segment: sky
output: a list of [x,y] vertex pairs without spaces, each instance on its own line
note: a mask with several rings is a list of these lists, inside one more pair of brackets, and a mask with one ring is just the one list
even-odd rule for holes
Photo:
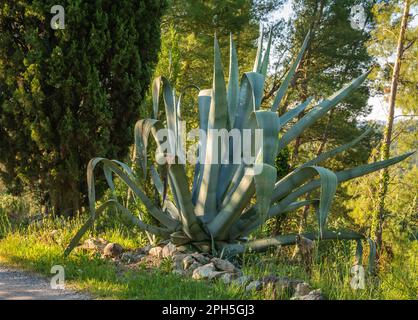
[[[372,112],[366,117],[363,119],[368,120],[382,121],[386,122],[388,113],[388,105],[383,96],[375,96],[369,98],[369,103],[372,107]],[[281,9],[272,14],[271,19],[277,20],[283,18],[288,19],[293,12],[291,2],[290,0],[287,0]],[[400,109],[395,109],[395,116],[401,115],[402,113]],[[418,19],[415,20],[413,24],[418,24]]]

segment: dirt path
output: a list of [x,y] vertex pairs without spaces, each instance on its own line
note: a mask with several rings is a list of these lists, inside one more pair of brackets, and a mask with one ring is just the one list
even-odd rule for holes
[[53,290],[50,286],[50,280],[30,273],[13,269],[0,265],[0,300],[86,300],[91,299],[87,296],[70,290]]

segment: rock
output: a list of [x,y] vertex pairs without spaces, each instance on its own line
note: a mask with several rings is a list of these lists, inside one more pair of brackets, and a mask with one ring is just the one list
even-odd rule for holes
[[183,269],[185,270],[189,269],[192,264],[196,262],[196,260],[190,255],[186,255],[188,256],[184,257],[182,261],[183,265]]
[[303,296],[308,295],[311,291],[310,285],[305,282],[302,283],[298,283],[296,286],[295,292],[295,296]]
[[322,294],[320,289],[317,289],[310,292],[309,293],[309,294],[301,296],[295,296],[290,299],[292,300],[325,300],[325,298]]
[[291,279],[287,277],[278,277],[276,282],[276,286],[279,290],[283,291],[287,290],[294,291],[299,283],[300,283],[304,282],[300,280]]
[[143,254],[138,254],[134,252],[124,252],[121,257],[121,260],[126,263],[135,263],[139,261],[146,256]]
[[202,254],[198,253],[194,253],[190,255],[198,262],[203,265],[208,264],[210,261],[210,259]]
[[236,274],[230,273],[224,273],[220,278],[223,282],[225,284],[230,284],[237,276]]
[[150,249],[148,254],[151,256],[159,258],[162,258],[162,253],[163,249],[162,248],[157,246],[158,247],[154,247]]
[[211,273],[210,273],[208,277],[208,280],[212,281],[218,279],[220,279],[223,275],[228,274],[226,271],[215,271]]
[[101,238],[96,239],[94,238],[89,238],[91,239],[86,239],[81,247],[82,249],[98,251],[103,251],[104,247],[109,243],[107,241]]
[[162,252],[162,256],[163,258],[167,258],[173,256],[177,251],[177,249],[175,245],[170,242],[168,244],[163,247]]
[[262,281],[257,280],[250,282],[246,287],[246,291],[258,291],[262,289],[263,287],[263,283],[261,282]]
[[230,262],[229,261],[218,258],[212,258],[211,262],[212,261],[217,269],[223,271],[230,272],[234,272],[235,270],[235,266]]
[[208,263],[208,264],[201,266],[197,268],[193,271],[192,278],[197,280],[204,279],[208,279],[210,275],[211,274],[215,271],[215,267],[213,263]]
[[118,258],[123,252],[123,247],[120,245],[116,243],[108,243],[104,248],[103,253],[105,257]]
[[250,282],[252,281],[252,277],[251,276],[247,276],[243,275],[232,281],[231,284],[233,284],[237,286],[245,286]]
[[194,271],[196,269],[202,266],[201,264],[196,261],[194,261],[189,267],[187,270],[188,272],[192,274]]
[[184,273],[183,262],[184,257],[186,256],[185,254],[177,253],[176,254],[172,256],[173,263],[174,265],[173,267],[173,271],[176,270],[182,273]]

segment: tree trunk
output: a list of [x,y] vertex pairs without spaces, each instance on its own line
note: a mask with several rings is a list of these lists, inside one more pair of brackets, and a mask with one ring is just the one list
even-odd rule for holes
[[[311,44],[313,40],[314,36],[314,31],[316,27],[320,26],[325,6],[325,2],[326,1],[322,0],[317,2],[316,10],[313,14],[314,18],[316,15],[316,19],[313,20],[310,26],[311,35],[304,59],[303,63],[301,62],[299,67],[304,69],[304,77],[300,84],[301,91],[300,98],[301,102],[305,101],[308,97],[308,82],[307,65],[309,62],[309,58],[311,54]],[[295,166],[299,156],[299,150],[302,143],[302,136],[295,137],[296,138],[292,155],[292,164]],[[306,113],[302,112],[297,119],[300,120]]]
[[[410,0],[405,0],[404,4],[404,8],[397,47],[397,52],[392,79],[389,103],[389,110],[387,124],[381,149],[381,160],[387,160],[390,156],[390,148],[392,137],[394,117],[396,97],[397,93],[400,70],[403,53],[405,32],[406,32],[410,6]],[[383,226],[385,218],[385,201],[388,189],[389,179],[389,171],[387,167],[381,171],[379,186],[379,195],[378,206],[373,216],[371,234],[375,241],[378,249],[378,253],[381,251]]]

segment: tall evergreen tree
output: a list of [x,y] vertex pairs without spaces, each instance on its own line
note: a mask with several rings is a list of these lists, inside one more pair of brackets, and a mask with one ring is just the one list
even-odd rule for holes
[[4,166],[1,175],[7,186],[18,193],[24,187],[40,190],[43,204],[52,208],[56,214],[73,214],[83,206],[86,192],[85,179],[86,165],[93,156],[124,158],[132,141],[132,128],[139,115],[139,106],[148,87],[160,45],[160,20],[164,7],[164,0],[97,0],[93,1],[65,0],[60,2],[65,10],[65,29],[53,30],[49,24],[53,16],[50,12],[55,0],[3,0],[0,5],[0,161]]

